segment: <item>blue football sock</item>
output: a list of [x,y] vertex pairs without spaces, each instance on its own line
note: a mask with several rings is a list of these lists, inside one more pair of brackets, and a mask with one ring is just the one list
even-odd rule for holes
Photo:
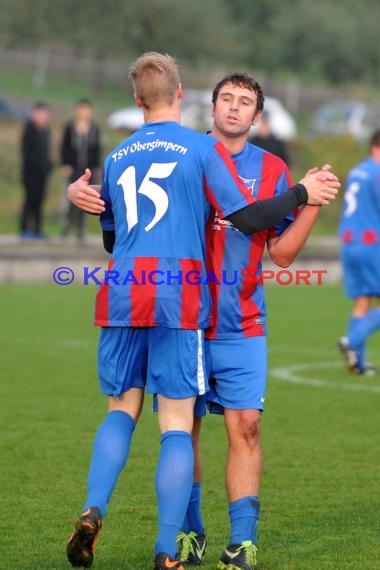
[[191,434],[183,431],[173,430],[164,433],[161,437],[161,447],[155,480],[158,503],[158,535],[155,547],[155,556],[160,552],[164,552],[174,558],[176,553],[176,537],[184,520],[187,507],[189,502],[192,487],[194,464],[194,458]]
[[239,544],[247,540],[251,540],[255,545],[257,538],[257,531],[260,509],[260,502],[258,497],[252,496],[247,496],[231,503],[230,502],[229,511],[231,530],[231,544]]
[[109,412],[97,432],[94,441],[93,452],[88,479],[88,495],[84,510],[94,506],[98,506],[104,518],[106,512],[106,508],[118,478],[126,463],[129,453],[131,439],[135,426],[135,422],[130,415],[122,411],[116,410]]
[[[366,346],[365,341],[360,344],[355,349],[358,355],[358,365],[361,370],[365,366],[365,352]],[[353,333],[356,328],[362,321],[363,317],[358,317],[352,316],[349,321],[348,326],[347,338],[349,338]]]
[[358,350],[361,345],[365,344],[367,338],[380,328],[380,309],[376,308],[370,310],[361,320],[361,322],[357,324],[348,337],[349,344],[354,350]]
[[184,522],[182,526],[182,530],[187,534],[191,531],[195,531],[198,535],[204,533],[204,528],[201,511],[201,482],[197,483],[193,483],[190,499],[188,505]]

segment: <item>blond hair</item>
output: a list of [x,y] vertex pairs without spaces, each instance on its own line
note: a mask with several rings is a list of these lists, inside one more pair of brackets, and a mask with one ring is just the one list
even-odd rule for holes
[[167,54],[163,54],[156,52],[147,52],[142,55],[130,66],[129,75],[133,85],[135,96],[140,99],[142,104],[146,109],[150,109],[164,105],[171,106],[174,101],[177,88],[180,82],[179,71],[175,59]]

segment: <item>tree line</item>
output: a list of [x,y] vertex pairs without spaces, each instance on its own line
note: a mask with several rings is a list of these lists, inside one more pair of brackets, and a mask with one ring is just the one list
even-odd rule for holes
[[380,2],[376,0],[338,0],[334,3],[329,0],[210,0],[84,0],[2,0],[0,15],[0,45],[8,47],[33,47],[43,44],[68,46],[80,53],[96,54],[106,58],[116,57],[130,59],[141,52],[154,49],[175,54],[179,62],[196,67],[202,64],[242,67],[269,74],[291,77],[317,82],[323,81],[336,85],[357,81],[378,85],[380,81],[380,48],[378,42],[378,27],[380,19]]

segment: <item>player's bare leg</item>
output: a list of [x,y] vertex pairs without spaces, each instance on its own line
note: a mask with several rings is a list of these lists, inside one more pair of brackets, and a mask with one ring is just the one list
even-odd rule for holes
[[76,523],[75,528],[67,544],[67,557],[72,566],[89,568],[92,564],[96,543],[109,500],[118,478],[127,461],[133,430],[142,410],[144,395],[144,390],[139,388],[132,388],[122,394],[119,398],[109,397],[108,402],[109,412],[97,432],[95,439],[88,481],[88,494],[83,513]]
[[131,388],[126,392],[124,392],[119,398],[113,397],[108,397],[108,404],[109,412],[116,410],[122,411],[130,415],[135,422],[137,422],[141,414],[143,408],[144,396],[144,390],[139,388]]
[[200,444],[200,436],[202,424],[202,417],[198,416],[194,416],[192,433],[193,439],[194,463],[194,472],[193,483],[200,483],[203,478],[203,458],[201,453]]
[[353,305],[352,312],[352,316],[356,317],[361,318],[367,314],[371,307],[371,298],[366,296],[360,296],[354,300]]
[[261,412],[258,410],[234,410],[226,409],[224,415],[228,438],[228,446],[226,470],[226,484],[229,501],[232,502],[249,495],[258,496],[259,492],[262,466],[262,453],[260,441],[260,428]]

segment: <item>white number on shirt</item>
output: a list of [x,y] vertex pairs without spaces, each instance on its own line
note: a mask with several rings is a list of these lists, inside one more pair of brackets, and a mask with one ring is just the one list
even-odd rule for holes
[[344,217],[349,217],[356,211],[358,203],[357,200],[357,194],[360,189],[360,184],[357,182],[352,182],[348,187],[345,193],[344,198],[346,204],[346,208],[344,212]]
[[177,162],[170,163],[152,163],[147,172],[139,188],[136,188],[136,168],[130,165],[122,174],[117,181],[117,184],[121,186],[123,190],[125,205],[126,205],[128,232],[138,223],[137,198],[137,193],[144,195],[152,201],[155,207],[155,214],[152,220],[144,228],[148,233],[163,217],[168,209],[169,203],[167,193],[156,183],[152,181],[153,178],[158,179],[164,179],[169,177],[177,164]]

